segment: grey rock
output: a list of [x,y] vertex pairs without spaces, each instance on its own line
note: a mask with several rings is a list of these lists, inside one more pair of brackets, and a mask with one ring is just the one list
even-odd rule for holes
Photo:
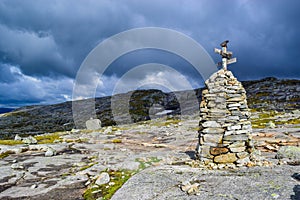
[[217,134],[224,133],[224,129],[220,128],[204,128],[206,129],[202,130],[203,133],[208,134],[208,133],[213,134]]
[[19,141],[23,140],[22,139],[22,137],[21,137],[17,134],[16,133],[14,140]]
[[98,119],[89,119],[91,120],[87,120],[86,123],[86,129],[91,130],[96,130],[101,129],[101,121]]
[[201,126],[206,127],[215,128],[219,128],[222,126],[220,124],[215,121],[207,121],[201,124],[203,125]]
[[244,147],[236,147],[234,148],[230,148],[230,151],[236,153],[244,152],[246,148]]
[[213,143],[217,144],[221,142],[222,140],[223,135],[221,134],[206,134],[202,136],[204,137],[203,138],[204,142],[209,143]]
[[277,153],[277,158],[281,159],[286,158],[287,158],[294,161],[299,162],[300,162],[300,147],[292,146],[284,146],[280,147]]
[[37,144],[37,141],[34,137],[30,136],[29,137],[23,138],[22,142],[25,144]]
[[24,166],[18,163],[13,163],[11,166],[11,168],[16,170],[20,170],[24,169]]
[[250,162],[250,161],[249,157],[244,157],[246,158],[238,159],[236,162],[237,164],[244,165]]
[[242,105],[239,103],[234,103],[226,105],[230,108],[233,107],[240,107]]
[[241,129],[241,125],[233,125],[235,126],[231,126],[227,127],[227,130],[231,131],[232,130],[237,130]]
[[226,141],[242,141],[240,140],[245,141],[248,139],[248,136],[246,135],[227,135],[229,136],[224,136],[223,140],[224,139]]
[[48,157],[55,156],[56,154],[56,150],[50,147],[48,147],[46,153],[45,151],[45,156]]
[[228,146],[228,148],[233,148],[244,147],[245,146],[245,142],[243,141],[237,141],[239,142],[235,142]]
[[110,182],[110,177],[108,173],[106,172],[102,172],[98,177],[96,181],[95,180],[95,184],[100,185],[106,184]]
[[[291,175],[299,172],[300,167],[283,166],[274,168],[259,167],[239,170],[211,170],[209,171],[196,169],[186,166],[159,166],[161,167],[150,168],[146,169],[130,178],[113,196],[110,200],[120,200],[118,199],[129,200],[152,199],[154,200],[167,199],[194,200],[201,199],[214,199],[218,200],[227,199],[239,199],[243,200],[250,199],[273,199],[272,193],[280,194],[280,199],[289,199],[295,195],[293,188],[298,184],[296,180],[291,180]],[[185,192],[179,187],[174,187],[174,185],[183,185],[183,180],[188,186],[188,181],[190,184],[199,183],[200,196],[190,195]],[[274,186],[277,189],[274,191]]]

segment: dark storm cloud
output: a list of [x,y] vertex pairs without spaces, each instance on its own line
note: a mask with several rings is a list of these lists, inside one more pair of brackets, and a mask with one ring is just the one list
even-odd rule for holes
[[[300,38],[299,12],[300,2],[296,0],[230,0],[226,1],[212,0],[186,0],[182,1],[166,0],[139,1],[141,0],[115,1],[78,0],[80,1],[62,0],[44,1],[38,0],[1,0],[0,5],[0,91],[3,99],[28,102],[32,100],[36,102],[52,102],[67,100],[71,94],[72,86],[68,89],[61,90],[57,83],[70,82],[75,76],[80,65],[88,53],[101,41],[117,33],[133,28],[149,26],[154,26],[174,29],[188,35],[200,43],[217,62],[221,59],[213,53],[213,48],[218,47],[219,43],[226,39],[230,39],[229,48],[238,59],[238,63],[229,67],[239,79],[254,79],[268,76],[289,77],[300,78],[300,72],[297,60],[300,56]],[[105,79],[110,83],[116,80],[125,72],[117,69],[122,65],[129,65],[134,56],[122,58],[125,63],[112,66]],[[20,82],[24,85],[23,89],[15,92],[1,92],[11,87],[19,87]],[[104,91],[99,93],[106,95],[112,87],[105,87],[104,83],[101,87]],[[137,53],[140,61],[144,58],[146,62],[150,62],[149,55],[144,57]],[[191,67],[179,62],[177,69]],[[195,79],[192,71],[182,70]],[[45,95],[37,94],[32,87],[36,89]],[[165,55],[166,65],[168,58],[173,58]],[[157,54],[153,54],[154,60]]]
[[72,100],[70,95],[72,88],[73,84],[73,80],[69,78],[63,77],[65,78],[56,79],[44,77],[40,78],[36,78],[26,75],[24,75],[18,67],[6,64],[0,64],[0,107],[18,107],[24,105],[37,104],[44,103],[42,104],[56,103],[68,100]]
[[102,40],[121,31],[136,27],[151,26],[159,26],[176,29],[185,33],[196,39],[201,44],[212,54],[212,48],[225,39],[231,40],[230,44],[237,55],[241,56],[241,61],[237,66],[240,76],[250,73],[248,67],[262,68],[260,76],[264,76],[266,72],[275,67],[275,72],[289,73],[285,70],[280,69],[283,65],[289,68],[294,75],[295,65],[290,57],[299,55],[296,49],[299,44],[298,36],[300,32],[298,26],[299,13],[298,15],[299,2],[290,0],[259,1],[172,1],[100,1],[52,1],[47,4],[43,1],[9,1],[0,2],[0,33],[2,37],[0,44],[2,58],[20,66],[24,74],[43,75],[63,75],[74,77],[80,64],[89,51]]
[[116,3],[108,1],[79,1],[75,2],[67,1],[52,1],[47,4],[43,1],[2,1],[0,4],[0,35],[5,38],[1,41],[0,45],[2,58],[14,64],[18,64],[26,75],[41,75],[45,76],[52,75],[64,75],[74,77],[82,61],[87,54],[98,42],[111,35],[127,29],[129,27],[126,18],[127,14],[122,11],[123,8]]

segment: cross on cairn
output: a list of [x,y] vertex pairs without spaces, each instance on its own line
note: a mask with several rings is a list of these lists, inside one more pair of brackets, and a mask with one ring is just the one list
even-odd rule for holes
[[216,48],[215,47],[214,52],[221,55],[222,57],[222,62],[218,62],[217,65],[218,66],[222,66],[224,70],[227,70],[227,65],[230,64],[237,62],[237,59],[236,58],[232,58],[232,52],[228,51],[227,50],[227,45],[229,41],[227,40],[223,42],[219,45],[223,48],[222,49],[218,49]]

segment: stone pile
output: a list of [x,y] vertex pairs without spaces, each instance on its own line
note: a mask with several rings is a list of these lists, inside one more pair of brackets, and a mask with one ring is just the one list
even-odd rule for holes
[[205,83],[207,88],[202,91],[202,99],[200,107],[199,140],[196,152],[200,160],[206,163],[215,163],[220,164],[233,163],[239,166],[247,165],[250,161],[250,156],[253,149],[250,133],[252,132],[252,128],[250,120],[249,110],[247,105],[246,94],[245,90],[242,85],[233,75],[230,71],[221,69],[210,77]]

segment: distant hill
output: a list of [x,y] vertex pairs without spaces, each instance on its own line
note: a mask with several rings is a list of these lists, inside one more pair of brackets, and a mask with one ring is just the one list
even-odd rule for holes
[[14,110],[15,109],[9,108],[0,108],[0,114],[10,112]]
[[[160,116],[159,113],[168,113],[168,115],[195,114],[190,112],[198,111],[201,98],[202,87],[193,91],[183,91],[177,92],[165,93],[159,90],[140,90],[129,93],[116,95],[118,99],[123,100],[127,98],[130,102],[125,102],[118,104],[117,111],[121,112],[129,108],[129,114],[125,115],[118,115],[118,119],[124,123],[136,122],[149,120],[151,116]],[[11,112],[0,115],[0,138],[12,138],[15,134],[32,135],[41,133],[68,130],[75,128],[72,112],[72,101],[58,104],[42,106],[28,106],[17,109]],[[248,105],[250,109],[259,111],[268,110],[274,110],[288,112],[295,109],[300,109],[300,80],[284,80],[271,77],[259,80],[247,81],[242,82],[247,92]],[[113,125],[117,123],[114,120],[111,108],[111,101],[112,97],[95,98],[95,109],[97,117],[101,120],[103,126]],[[83,100],[79,102],[81,106],[79,118],[80,126],[76,128],[84,128],[87,114],[86,103],[91,100]],[[197,95],[198,102],[192,101],[191,97]],[[193,92],[195,95],[189,95]],[[183,106],[179,102],[184,104]]]

